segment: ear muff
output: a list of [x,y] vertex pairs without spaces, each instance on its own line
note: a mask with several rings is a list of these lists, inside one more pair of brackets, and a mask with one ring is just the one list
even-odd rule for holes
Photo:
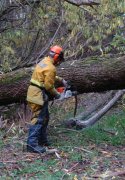
[[49,56],[53,58],[55,62],[58,62],[59,58],[59,54],[56,53],[52,51],[50,51],[49,54]]
[[57,62],[59,59],[59,54],[55,54],[53,58],[55,59],[53,60]]
[[55,52],[51,51],[49,52],[49,56],[53,58],[55,63],[59,62],[60,60],[60,62],[63,61],[64,61],[64,56],[63,58],[64,54],[63,52],[59,52],[61,53],[59,54]]

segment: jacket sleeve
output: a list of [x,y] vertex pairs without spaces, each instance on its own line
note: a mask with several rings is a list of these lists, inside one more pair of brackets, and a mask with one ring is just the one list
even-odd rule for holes
[[49,71],[51,70],[47,71],[46,70],[44,82],[44,86],[47,91],[54,96],[56,96],[58,94],[57,90],[56,90],[54,85],[56,80],[56,71],[53,70]]
[[55,77],[55,81],[56,81],[61,83],[63,79],[64,78],[62,78],[58,76]]

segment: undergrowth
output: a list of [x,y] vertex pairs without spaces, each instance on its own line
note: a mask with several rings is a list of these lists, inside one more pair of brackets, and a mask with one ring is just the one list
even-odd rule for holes
[[65,104],[67,106],[66,110],[62,105],[56,105],[51,108],[51,117],[48,132],[49,138],[52,140],[53,144],[51,148],[57,149],[57,154],[41,154],[43,155],[28,153],[23,150],[23,143],[25,143],[27,138],[27,124],[23,127],[18,124],[17,122],[13,121],[14,125],[10,131],[6,134],[7,130],[3,128],[0,134],[1,137],[5,135],[5,138],[1,138],[0,142],[1,155],[0,160],[0,180],[26,179],[35,180],[33,179],[52,180],[73,180],[94,179],[94,174],[102,174],[110,170],[113,171],[118,169],[124,167],[124,161],[122,161],[125,155],[124,151],[125,139],[125,112],[121,111],[117,114],[114,112],[110,114],[106,115],[97,123],[93,126],[82,130],[70,129],[65,128],[62,124],[62,120],[67,119],[73,115],[73,108],[72,108]]

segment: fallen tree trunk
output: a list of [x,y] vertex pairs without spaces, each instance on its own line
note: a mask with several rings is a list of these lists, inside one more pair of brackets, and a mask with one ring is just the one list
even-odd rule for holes
[[[58,74],[67,80],[70,80],[72,85],[79,93],[92,92],[99,92],[108,90],[125,89],[125,56],[116,59],[112,58],[107,59],[100,57],[100,58],[95,57],[91,57],[82,61],[69,61],[62,64],[58,69]],[[32,72],[32,68],[26,69],[24,68],[17,71],[15,71],[5,74],[1,74],[0,77],[0,105],[10,104],[11,103],[24,101],[26,96],[26,92],[29,84],[30,77]]]
[[97,122],[107,111],[111,109],[114,104],[119,100],[124,93],[125,91],[123,90],[119,90],[121,91],[118,91],[115,95],[108,103],[108,104],[103,107],[103,108],[90,118],[84,121],[78,121],[80,120],[76,121],[76,128],[79,129],[85,128],[91,126]]
[[[71,128],[74,126],[76,126],[76,122],[78,121],[82,121],[86,119],[88,119],[94,115],[95,115],[97,111],[98,111],[104,107],[104,106],[109,100],[110,99],[111,99],[114,93],[114,91],[109,91],[107,92],[102,95],[98,94],[100,95],[100,97],[96,96],[99,98],[95,98],[97,99],[93,102],[92,103],[92,107],[91,105],[83,112],[79,114],[75,117],[73,118],[72,116],[70,119],[66,120],[64,120],[63,125],[64,123],[66,127]],[[90,99],[92,99],[91,95],[90,97]],[[93,93],[91,94],[93,97]],[[96,100],[96,104],[95,102]],[[84,104],[83,106],[85,106]]]
[[[105,93],[104,92],[103,96],[99,95],[101,96],[97,98],[96,102],[95,103],[94,101],[92,106],[89,106],[88,110],[87,110],[84,112],[83,112],[73,119],[77,120],[75,121],[80,120],[87,119],[91,116],[95,114],[95,112],[96,112],[109,101],[109,98],[110,100],[113,94],[113,91],[109,91]],[[92,99],[91,96],[90,98]]]

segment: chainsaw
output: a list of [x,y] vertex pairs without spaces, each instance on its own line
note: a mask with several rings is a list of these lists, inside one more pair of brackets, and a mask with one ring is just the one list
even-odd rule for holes
[[74,117],[75,117],[77,110],[77,101],[78,103],[77,98],[77,91],[75,90],[74,89],[70,84],[69,82],[68,82],[66,87],[60,87],[56,88],[57,92],[61,93],[60,94],[60,96],[59,100],[63,100],[74,96],[75,100],[75,106],[74,113]]

